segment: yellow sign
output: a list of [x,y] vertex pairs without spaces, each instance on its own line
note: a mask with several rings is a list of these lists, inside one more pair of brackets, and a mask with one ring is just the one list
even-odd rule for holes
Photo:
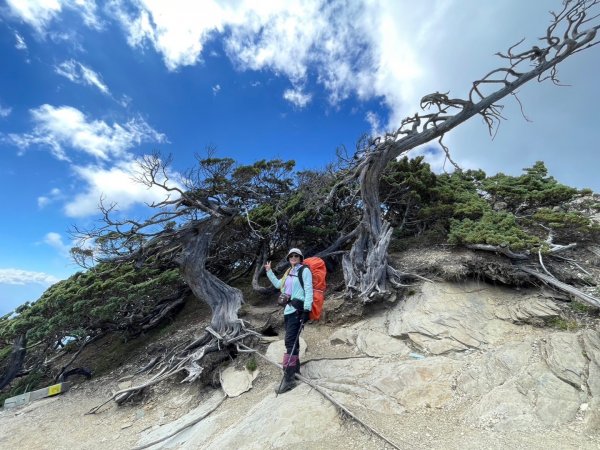
[[48,396],[52,396],[61,393],[62,385],[63,384],[57,384],[48,387]]

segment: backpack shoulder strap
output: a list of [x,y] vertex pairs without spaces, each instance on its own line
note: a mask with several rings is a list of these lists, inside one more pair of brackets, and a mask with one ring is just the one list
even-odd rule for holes
[[306,267],[304,264],[299,268],[299,269],[297,273],[298,279],[300,283],[303,290],[304,290],[304,283],[303,276],[303,272]]

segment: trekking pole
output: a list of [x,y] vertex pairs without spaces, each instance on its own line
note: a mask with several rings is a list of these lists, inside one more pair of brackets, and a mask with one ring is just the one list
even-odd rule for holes
[[[299,338],[300,335],[304,327],[304,323],[302,320],[301,325],[292,348],[292,350],[289,356],[291,357],[292,356],[297,344],[298,344]],[[283,367],[284,373],[278,389],[276,393],[276,399],[277,397],[285,379],[285,369],[290,366],[289,365],[289,358],[287,364],[287,365]]]

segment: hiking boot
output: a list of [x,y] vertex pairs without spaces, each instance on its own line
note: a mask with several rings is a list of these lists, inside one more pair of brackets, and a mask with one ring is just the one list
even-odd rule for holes
[[296,366],[285,367],[285,373],[283,381],[279,387],[275,391],[278,395],[289,391],[296,387],[297,384],[295,380]]

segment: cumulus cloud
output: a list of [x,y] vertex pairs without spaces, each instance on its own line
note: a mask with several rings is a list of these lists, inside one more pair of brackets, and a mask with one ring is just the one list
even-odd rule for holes
[[44,243],[52,247],[58,251],[62,256],[68,256],[71,246],[64,243],[62,237],[59,233],[54,232],[50,232],[45,235],[44,239]]
[[74,83],[93,86],[100,90],[103,94],[110,95],[110,92],[107,86],[102,80],[101,76],[88,67],[74,60],[69,60],[55,66],[55,72],[67,78]]
[[11,268],[0,269],[0,284],[22,285],[31,284],[39,284],[48,286],[60,281],[57,277],[41,272],[35,272]]
[[44,34],[51,22],[57,18],[64,8],[70,9],[79,12],[86,25],[93,28],[101,28],[101,22],[97,15],[97,8],[95,0],[30,0],[26,1],[20,0],[6,0],[7,5],[11,14],[31,26],[40,34]]
[[[78,218],[93,215],[98,213],[100,198],[106,206],[116,203],[118,210],[126,210],[135,204],[159,202],[167,199],[167,194],[164,189],[157,187],[149,188],[143,184],[136,181],[133,175],[139,172],[139,164],[135,161],[123,161],[108,169],[97,166],[77,166],[73,168],[76,174],[84,183],[84,189],[65,205],[66,216]],[[179,186],[175,181],[169,183],[174,186]]]
[[169,2],[148,0],[134,1],[137,8],[136,13],[131,13],[129,4],[125,5],[123,1],[116,1],[111,4],[113,13],[121,22],[126,30],[129,44],[134,47],[143,47],[148,43],[163,55],[164,61],[169,70],[174,70],[181,66],[193,65],[198,62],[204,44],[212,30],[222,30],[224,17],[228,11],[233,11],[236,7],[221,6],[214,1],[198,2],[190,2],[183,0],[176,0]]
[[216,84],[216,85],[212,87],[212,89],[213,95],[217,95],[220,90],[221,90],[221,86],[218,84]]
[[121,158],[126,156],[129,149],[144,142],[166,142],[166,136],[156,131],[141,118],[133,118],[123,124],[116,123],[110,124],[103,121],[89,119],[78,109],[68,106],[61,106],[57,107],[46,104],[30,111],[35,126],[32,132],[23,134],[8,134],[8,140],[23,150],[34,145],[49,147],[53,155],[60,160],[70,160],[68,152],[72,150],[78,151],[94,157],[99,160],[107,160],[111,157]]
[[305,93],[300,89],[289,89],[283,92],[283,98],[298,107],[301,108],[305,107],[310,101],[313,95]]

